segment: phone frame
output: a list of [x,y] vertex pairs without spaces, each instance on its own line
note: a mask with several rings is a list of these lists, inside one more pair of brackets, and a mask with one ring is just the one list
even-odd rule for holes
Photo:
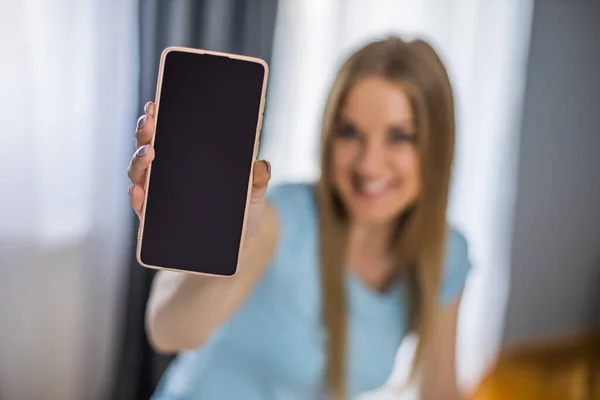
[[230,275],[224,275],[170,268],[165,266],[151,265],[142,262],[141,255],[147,199],[152,166],[152,162],[148,168],[144,185],[145,194],[140,217],[140,224],[138,229],[137,240],[136,258],[138,263],[143,267],[158,270],[164,270],[206,276],[228,278],[236,275],[240,265],[242,250],[244,246],[251,195],[254,165],[256,160],[260,142],[260,134],[262,126],[269,72],[269,68],[267,62],[259,58],[230,53],[178,46],[169,46],[161,52],[154,106],[154,113],[155,127],[150,144],[153,148],[155,142],[157,122],[160,114],[160,99],[166,56],[171,52],[181,52],[197,54],[203,54],[234,59],[260,64],[264,68],[264,73],[258,118],[255,135],[253,155],[250,169],[240,244],[238,249],[236,269],[234,273]]

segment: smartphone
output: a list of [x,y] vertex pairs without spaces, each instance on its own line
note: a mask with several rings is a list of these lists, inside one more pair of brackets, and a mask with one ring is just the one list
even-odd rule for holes
[[155,115],[156,129],[151,143],[155,151],[155,157],[146,176],[146,196],[138,230],[137,262],[144,267],[218,276],[233,276],[238,267],[246,223],[251,190],[253,167],[257,154],[268,79],[268,64],[261,59],[232,54],[180,47],[169,47],[161,53],[155,103]]

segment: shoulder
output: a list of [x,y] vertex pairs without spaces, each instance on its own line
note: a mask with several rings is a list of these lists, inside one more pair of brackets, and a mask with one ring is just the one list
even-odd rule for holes
[[285,225],[299,223],[311,219],[314,213],[315,202],[313,192],[313,185],[308,183],[281,183],[268,188],[267,193],[267,201],[274,210],[280,225],[285,224]]
[[267,190],[267,200],[277,207],[287,202],[297,203],[302,202],[307,202],[312,197],[313,185],[308,183],[280,183],[269,187]]
[[281,261],[288,258],[290,254],[297,251],[308,242],[311,237],[315,236],[316,232],[317,220],[316,204],[314,196],[314,186],[309,183],[281,183],[267,189],[267,201],[269,205],[273,210],[276,217],[277,223],[278,240],[275,261]]
[[450,226],[448,229],[447,238],[447,253],[450,258],[457,258],[468,257],[468,242],[466,238],[463,233],[456,229]]
[[449,227],[447,234],[445,258],[442,284],[441,291],[441,303],[448,303],[455,299],[462,290],[472,266],[469,251],[469,247],[467,239],[463,233],[453,227]]

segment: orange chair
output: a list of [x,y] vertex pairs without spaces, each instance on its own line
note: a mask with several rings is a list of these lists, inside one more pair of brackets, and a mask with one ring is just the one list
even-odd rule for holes
[[600,332],[589,335],[532,345],[515,347],[502,352],[496,364],[485,377],[469,400],[600,400]]

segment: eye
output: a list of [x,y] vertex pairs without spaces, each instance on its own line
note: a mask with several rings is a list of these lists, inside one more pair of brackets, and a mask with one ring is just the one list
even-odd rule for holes
[[346,139],[357,139],[361,136],[359,132],[352,124],[345,122],[344,123],[343,122],[338,130],[338,137]]
[[412,133],[406,132],[405,130],[394,128],[396,129],[391,129],[389,132],[390,140],[394,143],[414,143],[416,140],[416,135]]

